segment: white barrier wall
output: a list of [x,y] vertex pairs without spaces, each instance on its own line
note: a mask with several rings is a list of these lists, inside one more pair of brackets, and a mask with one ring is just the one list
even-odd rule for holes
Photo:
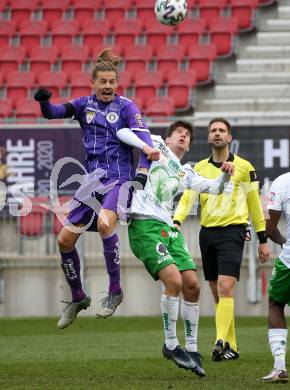
[[[63,306],[60,300],[70,300],[70,295],[65,282],[60,265],[60,259],[56,252],[55,237],[49,234],[36,240],[21,239],[16,233],[16,219],[2,219],[0,230],[0,240],[1,244],[0,259],[0,313],[1,317],[10,316],[58,316]],[[125,298],[116,314],[122,316],[159,315],[160,297],[161,286],[159,282],[154,282],[148,274],[142,263],[133,256],[128,245],[127,226],[120,226],[119,230],[121,245],[121,275]],[[84,260],[83,274],[87,293],[92,296],[92,305],[83,315],[94,315],[95,309],[98,302],[105,294],[107,287],[108,280],[102,253],[102,245],[97,233],[85,233],[84,242],[79,246],[81,255]],[[248,259],[249,243],[245,250],[240,282],[236,289],[236,303],[235,308],[237,315],[267,315],[267,298],[264,284],[269,281],[273,265],[273,260],[257,269],[257,277],[262,276],[262,282],[258,280],[258,303],[248,303]],[[190,219],[184,224],[183,231],[188,245],[198,265],[198,274],[202,284],[200,303],[201,315],[213,315],[213,301],[208,286],[204,281],[200,263],[200,255],[198,243],[198,236],[199,228],[198,219],[195,217]],[[279,247],[271,243],[273,259],[279,254]],[[19,254],[19,250],[22,246],[22,255]]]

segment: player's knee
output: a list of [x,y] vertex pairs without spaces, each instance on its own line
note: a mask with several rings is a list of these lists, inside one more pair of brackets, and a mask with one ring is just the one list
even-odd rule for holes
[[101,236],[104,237],[111,235],[114,231],[114,226],[110,226],[112,225],[107,221],[99,221],[98,224],[98,231]]
[[182,286],[184,298],[186,298],[186,300],[195,301],[196,301],[199,299],[200,291],[200,285],[198,281],[191,281],[193,282],[187,283],[188,284]]
[[172,277],[166,281],[165,285],[167,292],[170,296],[172,293],[172,295],[176,296],[180,294],[182,286],[182,282],[181,278],[176,277]]
[[230,281],[222,280],[224,281],[219,281],[218,284],[217,288],[219,297],[231,297],[233,294],[233,289],[234,287],[232,282]]
[[72,250],[74,246],[74,242],[70,239],[61,233],[60,233],[57,238],[57,242],[59,250],[62,251],[68,251]]

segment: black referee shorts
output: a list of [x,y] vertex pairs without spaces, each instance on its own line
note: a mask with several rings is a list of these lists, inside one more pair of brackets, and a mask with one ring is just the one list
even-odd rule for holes
[[209,227],[211,228],[202,227],[200,231],[199,238],[200,247],[201,251],[203,268],[205,279],[209,281],[217,280],[219,275],[225,275],[232,276],[239,280],[241,263],[242,263],[244,244],[246,230],[245,225],[232,225],[225,227]]

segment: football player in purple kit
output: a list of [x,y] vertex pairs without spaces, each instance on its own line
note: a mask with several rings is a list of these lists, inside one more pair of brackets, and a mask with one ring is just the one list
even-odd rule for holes
[[[67,218],[70,224],[79,227],[87,225],[93,219],[93,228],[98,231],[102,239],[106,266],[110,281],[108,294],[103,300],[97,312],[97,317],[105,318],[112,315],[123,298],[120,282],[119,240],[115,229],[118,218],[117,211],[118,196],[122,184],[132,179],[143,182],[150,164],[149,160],[158,160],[159,152],[153,148],[150,134],[136,105],[130,100],[116,94],[118,83],[118,73],[117,68],[120,58],[113,55],[109,49],[104,49],[99,55],[92,72],[92,84],[95,94],[81,97],[59,105],[54,105],[49,102],[52,92],[41,88],[35,93],[34,99],[39,102],[43,116],[48,119],[65,118],[74,117],[79,123],[83,132],[83,142],[86,153],[86,168],[89,174],[93,178],[93,171],[103,172],[102,177],[98,176],[96,180],[96,188],[90,192],[102,206],[97,214],[79,194],[84,193],[82,184],[73,198],[79,203],[69,214]],[[84,293],[80,275],[80,261],[75,245],[80,235],[64,225],[57,239],[65,277],[72,294],[72,301],[66,306],[58,323],[58,327],[62,329],[71,324],[75,319],[79,311],[86,309],[90,304],[91,298]],[[141,149],[137,176],[134,168],[133,161],[132,146]],[[100,185],[107,190],[99,191]]]

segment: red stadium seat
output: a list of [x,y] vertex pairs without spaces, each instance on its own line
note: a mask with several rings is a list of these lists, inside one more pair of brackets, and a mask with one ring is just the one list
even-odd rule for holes
[[205,31],[206,29],[206,24],[205,20],[201,19],[190,19],[188,18],[181,23],[177,26],[177,30],[179,39],[179,44],[183,46],[184,47],[186,52],[187,52],[189,47],[191,46],[199,43],[200,38]]
[[29,21],[25,21],[21,24],[19,33],[20,37],[20,41],[22,46],[25,47],[27,54],[29,54],[34,47],[39,46],[40,46],[41,42],[41,38],[46,34],[47,30],[47,25],[45,21],[41,20],[33,20]]
[[94,57],[95,53],[95,49],[96,45],[101,45],[104,41],[104,37],[109,33],[110,29],[110,25],[109,21],[105,20],[85,20],[81,26],[82,26],[83,33],[83,43],[89,48],[90,52]]
[[24,48],[11,46],[12,47],[4,47],[0,49],[0,71],[4,74],[6,74],[11,71],[17,71],[20,63],[25,59],[25,52]]
[[125,64],[126,71],[133,72],[143,71],[146,69],[146,65],[152,58],[152,50],[150,46],[145,46],[133,45],[126,48],[124,58],[126,59]]
[[32,99],[21,99],[17,101],[15,112],[15,115],[17,119],[28,119],[37,118],[41,116],[39,104],[34,100]]
[[51,28],[54,22],[63,18],[63,14],[66,9],[68,8],[70,1],[71,0],[48,0],[50,1],[45,0],[41,0],[41,6],[43,14],[43,18],[47,23],[48,27]]
[[157,96],[157,89],[162,85],[163,81],[163,74],[159,71],[145,71],[143,72],[138,72],[135,78],[135,84],[136,96],[141,98],[144,102],[145,106],[146,105],[148,101],[152,98]]
[[53,47],[35,47],[32,51],[30,55],[30,70],[36,74],[39,74],[46,71],[50,71],[51,69],[51,64],[57,61],[57,49]]
[[144,110],[143,109],[144,105],[143,100],[139,97],[132,97],[131,99],[135,104],[138,108],[141,113],[142,115]]
[[53,22],[52,31],[52,45],[58,49],[60,54],[64,46],[69,45],[72,43],[72,37],[76,35],[78,33],[79,29],[79,25],[77,21],[71,20],[61,21],[63,20],[59,20],[54,23]]
[[80,23],[85,20],[87,21],[91,19],[94,19],[95,11],[101,8],[102,0],[81,0],[83,1],[77,0],[71,0],[71,3],[73,7],[74,11],[74,15],[75,19],[79,21]]
[[54,73],[56,72],[44,72],[39,75],[38,80],[39,87],[48,88],[56,98],[57,97],[59,96],[60,89],[64,88],[66,85],[66,74],[62,72]]
[[0,12],[1,12],[6,8],[9,3],[9,1],[7,0],[0,0]]
[[34,73],[30,72],[9,72],[6,79],[7,85],[7,97],[12,100],[14,106],[19,99],[23,98],[27,98],[28,92],[28,91],[35,83],[35,78]]
[[147,44],[152,47],[153,53],[155,55],[159,47],[166,44],[167,42],[167,37],[172,33],[172,29],[167,26],[162,24],[155,18],[152,20],[147,20],[146,24],[147,38]]
[[22,22],[30,20],[31,18],[32,11],[34,11],[38,6],[38,0],[10,0],[11,17],[14,22],[15,22],[17,27],[19,28]]
[[9,41],[10,39],[14,34],[16,29],[15,22],[7,20],[0,20],[0,47],[4,47],[9,45]]
[[[46,230],[45,222],[45,217],[49,212],[49,210],[41,206],[42,203],[47,205],[49,200],[48,197],[32,197],[25,202],[24,200],[22,207],[20,211],[20,216],[19,225],[17,230],[21,237],[37,238],[43,236]],[[29,212],[30,207],[29,206],[29,202],[32,202],[31,211]]]
[[205,20],[208,27],[211,21],[211,20],[220,16],[222,8],[226,7],[227,5],[227,0],[199,0],[200,14],[200,18]]
[[175,109],[188,109],[191,103],[190,100],[190,93],[192,89],[196,84],[196,75],[194,71],[190,70],[186,71],[187,70],[179,70],[175,71],[171,71],[167,77],[168,89],[168,93],[169,97],[173,99]]
[[126,14],[129,9],[130,9],[132,2],[131,0],[111,0],[103,3],[103,8],[105,11],[105,18],[108,20],[112,20],[115,22],[119,20],[125,19],[127,15]]
[[74,72],[81,71],[82,69],[83,64],[87,61],[88,57],[89,49],[85,46],[74,46],[70,45],[64,47],[61,53],[61,57],[62,69],[65,73],[70,74]]
[[234,42],[234,38],[238,31],[238,23],[237,19],[228,17],[226,18],[221,18],[213,19],[210,24],[209,29],[210,38],[210,42],[214,44],[216,48],[218,57],[219,55],[224,57],[229,56],[233,53],[234,48],[233,47]]
[[238,21],[238,26],[240,31],[248,31],[252,30],[254,26],[255,14],[255,10],[258,6],[258,0],[229,0],[231,8],[231,16],[236,18]]
[[196,45],[189,48],[188,56],[189,62],[189,69],[194,70],[196,74],[196,79],[199,84],[204,84],[208,83],[212,81],[212,65],[213,61],[216,57],[216,48],[212,43],[207,45]]
[[135,0],[134,2],[137,13],[137,18],[143,22],[141,23],[146,23],[146,21],[151,20],[155,17],[154,10],[154,2],[151,0]]
[[163,45],[158,48],[156,57],[157,59],[157,69],[165,74],[171,70],[177,69],[178,68],[178,64],[183,60],[184,54],[184,50],[183,46],[177,45]]
[[142,25],[140,20],[136,19],[131,19],[127,20],[120,20],[116,22],[114,27],[115,31],[115,45],[120,46],[123,50],[127,47],[131,45],[134,45],[135,43],[136,36],[140,33],[142,29]]
[[93,92],[91,85],[91,75],[87,73],[81,72],[74,72],[71,76],[70,78],[71,82],[71,95],[74,99],[75,98],[82,96],[88,96],[92,94]]
[[7,99],[1,99],[0,110],[0,119],[4,119],[9,117],[12,116],[12,104],[11,100]]
[[119,76],[117,92],[120,95],[126,95],[124,92],[126,88],[129,88],[132,84],[132,75],[129,71],[125,70],[127,71],[121,73]]
[[146,115],[152,117],[161,117],[170,116],[174,115],[175,112],[174,107],[174,101],[172,98],[168,97],[158,97],[156,98],[150,99],[147,104],[145,111]]

